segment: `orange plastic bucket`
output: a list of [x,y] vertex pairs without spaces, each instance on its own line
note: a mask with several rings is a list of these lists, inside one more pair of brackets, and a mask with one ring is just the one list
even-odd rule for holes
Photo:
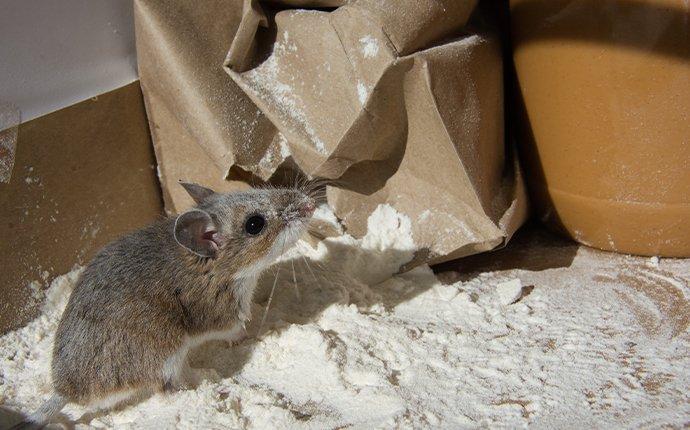
[[607,250],[636,254],[681,257],[690,257],[690,2],[676,0],[510,0],[514,57],[522,114],[520,144],[534,202],[543,221],[583,244]]

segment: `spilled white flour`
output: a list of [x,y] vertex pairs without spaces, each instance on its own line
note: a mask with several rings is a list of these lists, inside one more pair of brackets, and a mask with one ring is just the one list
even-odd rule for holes
[[[159,394],[110,412],[93,414],[69,404],[63,418],[76,421],[76,428],[218,429],[223,428],[510,428],[532,426],[537,428],[680,427],[690,422],[690,336],[688,330],[688,282],[690,271],[686,260],[663,260],[648,265],[648,260],[602,253],[570,245],[537,240],[488,257],[489,267],[435,276],[426,265],[400,275],[395,272],[414,255],[410,219],[382,205],[370,216],[367,235],[359,241],[345,234],[322,241],[315,249],[302,241],[262,278],[248,339],[234,347],[221,342],[210,343],[191,353],[192,367],[206,369],[207,378],[198,388]],[[59,317],[79,272],[75,271],[55,280],[47,293],[42,315],[24,328],[0,337],[0,402],[7,408],[31,411],[49,396],[49,365],[52,337]],[[263,333],[255,336],[273,278],[278,275],[278,285]]]
[[268,59],[258,66],[244,73],[244,78],[252,85],[246,90],[255,92],[258,97],[268,100],[278,108],[279,114],[283,119],[303,129],[316,150],[322,154],[327,154],[325,144],[310,124],[304,101],[300,98],[295,90],[296,85],[304,85],[304,82],[295,82],[294,75],[285,76],[286,58],[298,51],[297,45],[291,41],[288,32],[284,31],[281,38],[274,43],[271,54]]
[[366,86],[363,82],[359,81],[357,83],[357,87],[358,99],[361,105],[365,105],[366,102],[369,95],[369,92]]
[[377,56],[379,49],[378,40],[369,35],[363,37],[359,40],[361,44],[361,51],[365,58],[372,58]]

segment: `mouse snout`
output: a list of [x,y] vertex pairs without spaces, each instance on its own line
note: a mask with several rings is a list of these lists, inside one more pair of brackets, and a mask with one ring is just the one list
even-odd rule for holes
[[306,201],[300,205],[298,211],[300,216],[303,217],[311,217],[315,210],[315,204],[311,201]]
[[316,207],[314,203],[311,199],[306,199],[299,202],[294,203],[285,208],[283,212],[283,216],[286,221],[296,220],[302,218],[307,218],[311,217],[314,212]]

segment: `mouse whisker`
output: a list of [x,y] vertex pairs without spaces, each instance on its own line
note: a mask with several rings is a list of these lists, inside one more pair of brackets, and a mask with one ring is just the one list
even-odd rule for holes
[[293,285],[295,290],[295,294],[298,301],[301,301],[301,298],[298,285],[297,285],[295,268],[294,265],[294,259],[290,259],[293,277]]
[[267,316],[274,294],[278,278],[279,270],[276,270],[274,280],[264,313],[255,337],[259,338],[266,320]]
[[298,191],[304,191],[310,180],[307,176],[303,174],[298,170],[293,170],[293,177],[291,183],[292,183],[291,187]]
[[[318,269],[319,275],[315,273],[307,259],[303,254],[302,256],[303,260],[315,283],[319,290],[324,282],[335,289],[338,286],[325,274],[329,271],[324,265],[317,261],[313,260],[311,262],[317,265]],[[321,281],[318,281],[320,277]]]
[[336,286],[332,279],[331,279],[325,274],[329,271],[328,270],[323,264],[317,261],[311,261],[315,264],[316,264],[319,269],[320,275],[321,273],[321,278],[325,280],[331,287],[335,288]]
[[[274,294],[280,271],[278,267],[276,271],[275,270],[275,275],[274,280],[264,313],[257,332],[257,339],[261,334],[261,332],[265,323],[272,301]],[[285,248],[287,236],[283,236],[283,239],[281,247],[281,251],[279,255],[283,255]]]
[[318,279],[316,277],[305,256],[303,255],[301,255],[302,260],[304,261],[305,265],[310,273],[314,281],[316,286],[318,287],[319,285]]

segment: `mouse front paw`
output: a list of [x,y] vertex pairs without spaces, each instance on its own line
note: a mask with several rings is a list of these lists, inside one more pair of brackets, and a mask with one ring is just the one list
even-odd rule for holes
[[197,373],[195,369],[192,369],[186,362],[174,376],[166,380],[165,381],[163,387],[164,391],[177,391],[181,390],[192,389],[199,385],[202,379]]
[[165,381],[163,385],[163,392],[172,392],[190,389],[194,388],[194,386],[186,381],[180,380],[174,380],[170,379]]

